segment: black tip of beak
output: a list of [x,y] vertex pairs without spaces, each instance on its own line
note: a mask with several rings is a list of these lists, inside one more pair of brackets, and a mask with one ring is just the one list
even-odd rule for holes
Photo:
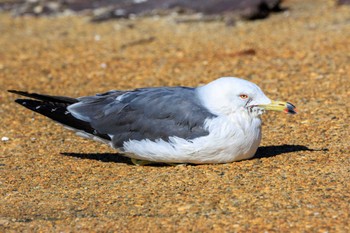
[[285,112],[289,114],[296,114],[297,113],[296,108],[294,105],[288,102],[287,101],[287,105],[285,111]]

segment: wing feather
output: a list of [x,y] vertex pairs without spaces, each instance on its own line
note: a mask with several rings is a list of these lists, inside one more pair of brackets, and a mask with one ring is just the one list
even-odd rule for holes
[[122,147],[123,143],[130,140],[137,140],[148,139],[154,141],[158,139],[162,139],[168,141],[170,137],[175,136],[186,139],[192,139],[198,137],[207,135],[208,131],[204,127],[204,123],[207,118],[216,117],[202,106],[196,95],[195,89],[183,87],[173,87],[171,88],[148,88],[136,89],[132,91],[114,91],[90,97],[86,97],[78,98],[79,102],[69,106],[68,109],[74,117],[90,123],[92,127],[102,134],[107,134],[113,137],[112,141],[115,147]]

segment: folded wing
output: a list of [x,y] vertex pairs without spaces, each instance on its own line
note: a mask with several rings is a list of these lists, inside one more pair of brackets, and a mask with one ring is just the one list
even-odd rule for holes
[[202,106],[196,95],[195,89],[183,87],[172,87],[170,88],[146,88],[123,92],[121,91],[112,91],[94,96],[77,98],[79,102],[73,104],[68,107],[68,111],[77,119],[87,122],[100,134],[109,135],[112,140],[114,147],[122,148],[124,141],[148,139],[154,141],[158,139],[169,140],[169,138],[174,136],[190,140],[197,137],[208,135],[208,131],[204,127],[204,123],[206,119],[216,117]]

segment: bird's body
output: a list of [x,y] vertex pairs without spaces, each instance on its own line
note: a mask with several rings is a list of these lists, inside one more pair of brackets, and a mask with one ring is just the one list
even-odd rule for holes
[[17,99],[16,102],[34,111],[44,115],[76,131],[79,135],[103,142],[125,153],[125,156],[135,159],[154,162],[177,163],[224,163],[246,159],[253,157],[261,141],[261,120],[260,115],[264,112],[264,108],[268,110],[284,110],[294,114],[294,106],[288,103],[272,103],[255,84],[241,79],[228,77],[218,79],[204,86],[196,88],[182,87],[170,87],[144,88],[127,91],[111,91],[93,96],[75,98],[42,95],[16,91],[11,92],[33,98],[38,100],[24,99]]

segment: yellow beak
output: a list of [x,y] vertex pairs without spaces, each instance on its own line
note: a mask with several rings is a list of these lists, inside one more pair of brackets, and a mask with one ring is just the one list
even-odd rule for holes
[[258,106],[268,111],[270,110],[273,111],[282,111],[289,114],[295,114],[297,113],[296,108],[294,105],[288,102],[278,101],[271,101],[271,103],[269,104],[264,105],[260,105]]

